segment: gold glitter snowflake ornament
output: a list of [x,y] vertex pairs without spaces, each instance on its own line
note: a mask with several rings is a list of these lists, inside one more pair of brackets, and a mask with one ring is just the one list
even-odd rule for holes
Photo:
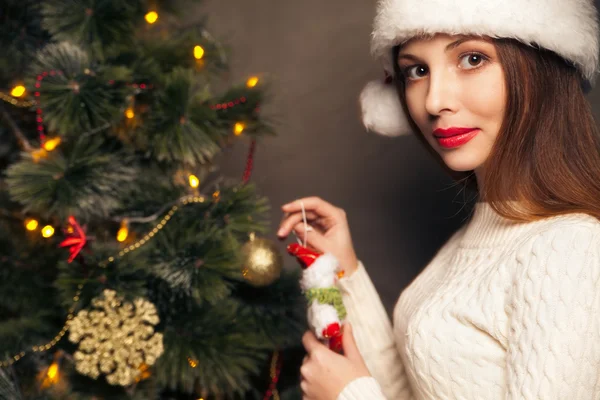
[[115,291],[107,289],[103,291],[103,297],[92,299],[93,309],[80,311],[69,323],[69,340],[74,343],[79,343],[79,350],[74,354],[77,372],[95,379],[102,373],[106,375],[107,382],[113,385],[127,386],[133,383],[140,374],[140,368],[141,364],[152,365],[163,352],[163,334],[154,332],[154,325],[158,324],[159,320],[155,306],[150,302],[141,298],[136,298],[133,304],[128,302],[122,303],[123,298],[117,296]]

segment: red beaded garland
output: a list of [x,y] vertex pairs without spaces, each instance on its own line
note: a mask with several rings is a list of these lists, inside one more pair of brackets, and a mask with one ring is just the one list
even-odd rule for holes
[[[40,107],[39,98],[41,93],[37,90],[34,94],[36,107],[37,119],[36,117],[37,127],[41,143],[43,144],[46,138],[43,125],[43,112]],[[44,71],[40,74],[37,75],[36,79],[35,88],[39,89],[44,78],[48,76],[61,75],[64,73],[58,69],[58,71],[52,70],[50,71]]]
[[225,110],[241,103],[245,103],[246,102],[246,98],[242,96],[240,98],[226,102],[220,103],[218,103],[214,105],[210,105],[211,110]]
[[243,177],[243,182],[244,184],[248,182],[250,178],[253,166],[253,162],[256,145],[256,141],[257,140],[253,139],[250,145],[249,151],[248,155],[245,169]]
[[279,400],[279,394],[276,387],[280,375],[282,364],[282,359],[281,355],[279,351],[275,351],[273,355],[272,361],[271,372],[271,382],[268,389],[266,391],[263,400],[269,400],[272,395],[275,400]]

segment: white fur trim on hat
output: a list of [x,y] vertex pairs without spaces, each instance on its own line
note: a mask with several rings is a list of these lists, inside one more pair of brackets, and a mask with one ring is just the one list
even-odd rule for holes
[[366,129],[382,135],[391,137],[409,134],[411,130],[410,126],[402,108],[397,91],[393,83],[385,83],[382,81],[371,81],[365,86],[360,95],[360,101],[362,121]]
[[[512,38],[529,45],[535,45],[553,51],[573,64],[581,74],[585,86],[591,87],[595,82],[599,61],[599,32],[597,12],[592,0],[379,0],[371,40],[371,53],[381,61],[386,72],[392,76],[394,72],[391,50],[393,46],[401,44],[418,35],[432,35],[437,33],[482,35],[497,38]],[[363,90],[360,97],[363,122],[368,129],[387,136],[398,136],[410,132],[407,119],[402,110],[393,85],[370,82]]]
[[512,38],[530,45],[536,44],[541,47],[553,51],[574,64],[580,71],[583,77],[593,83],[598,67],[599,51],[598,25],[597,12],[592,0],[455,0],[380,0],[378,3],[371,43],[371,53],[384,62],[384,69],[393,74],[391,48],[408,40],[418,34],[433,34],[437,33],[485,35],[496,38]]

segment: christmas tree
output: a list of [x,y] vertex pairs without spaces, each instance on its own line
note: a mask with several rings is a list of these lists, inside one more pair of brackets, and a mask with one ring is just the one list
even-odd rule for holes
[[[228,51],[199,23],[184,27],[179,21],[190,4],[165,0],[3,0],[0,9],[0,213],[0,399],[274,399],[297,396],[297,383],[279,381],[283,352],[298,346],[306,323],[297,269],[282,269],[283,257],[272,242],[260,236],[267,233],[270,205],[250,180],[254,151],[261,138],[276,134],[259,109],[268,94],[265,77],[251,76],[232,86],[226,79]],[[235,143],[249,145],[246,167],[237,177],[223,177],[215,160]]]

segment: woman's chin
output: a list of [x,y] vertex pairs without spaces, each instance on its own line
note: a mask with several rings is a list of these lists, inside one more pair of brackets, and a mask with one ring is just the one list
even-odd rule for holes
[[483,163],[478,160],[471,160],[466,157],[456,157],[452,156],[443,158],[445,163],[448,167],[454,171],[460,172],[471,171],[476,169]]

